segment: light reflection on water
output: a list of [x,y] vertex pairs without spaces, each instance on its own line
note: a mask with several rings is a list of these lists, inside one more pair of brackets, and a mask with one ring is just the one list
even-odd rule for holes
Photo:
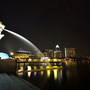
[[57,80],[57,73],[58,69],[53,69],[54,75],[54,79]]
[[31,72],[28,72],[28,78],[30,78],[31,74]]
[[[23,71],[24,70],[23,66],[20,66],[20,70],[19,68],[18,71]],[[16,74],[18,74],[18,76],[23,76],[23,72],[21,72]]]
[[[27,72],[28,74],[27,73],[28,77],[29,79],[31,75],[31,72]],[[27,70],[31,70],[31,66],[27,66]]]
[[[26,72],[27,73],[27,77],[30,78],[32,73],[35,78],[37,77],[37,73],[39,73],[40,72],[40,74],[41,76],[46,75],[47,78],[50,78],[51,73],[53,72],[54,78],[54,80],[57,80],[58,77],[62,78],[62,68],[61,70],[59,69],[50,69],[50,71],[48,68],[52,67],[53,66],[47,66],[46,65],[46,69],[48,69],[48,70],[41,71],[38,72],[38,71],[30,72],[30,69],[31,70],[35,70],[39,68],[40,69],[41,69],[45,68],[45,67],[41,66],[27,66],[26,71],[29,70],[29,72]],[[25,71],[24,67],[25,69],[25,66],[20,66],[20,70],[19,68],[18,71],[23,71],[23,72],[18,73],[18,76],[23,76],[25,74],[24,70]],[[58,66],[54,66],[53,67],[58,68]],[[58,74],[58,72],[59,72],[59,73]],[[46,74],[45,75],[45,73],[46,73]]]
[[[41,73],[41,77],[42,75],[43,77],[44,71],[39,72]],[[40,66],[40,69],[43,69],[43,66]]]
[[[58,79],[61,80],[63,78],[63,69],[59,69],[58,67],[60,66],[51,66],[51,65],[50,66],[47,66],[45,67],[45,66],[30,66],[28,64],[25,66],[23,64],[20,64],[21,66],[20,66],[20,69],[18,69],[18,71],[26,71],[26,70],[29,70],[29,72],[26,72],[27,73],[27,76],[29,78],[31,77],[31,73],[36,79],[38,73],[40,72],[40,74],[41,76],[46,75],[47,78],[50,78],[51,74],[53,72],[53,78],[54,78],[54,80],[58,80]],[[77,75],[77,71],[76,70],[66,70],[66,75],[68,80],[69,79],[75,77],[76,78],[78,75]],[[64,64],[65,64],[66,68],[69,68],[69,67],[76,67],[77,65],[76,62],[73,61],[64,61]],[[45,70],[44,71],[40,71],[38,72],[38,71],[30,72],[30,70],[44,69],[45,68],[48,69],[48,70],[46,70],[46,72],[45,72]],[[20,72],[20,73],[18,73],[18,76],[23,76],[25,74],[25,72]],[[51,69],[49,70],[48,68],[50,68],[50,67],[55,67],[55,69]],[[26,69],[25,67],[27,67]],[[46,74],[45,74],[46,73]]]
[[[63,68],[57,68],[61,66],[38,66],[40,65],[36,66],[31,66],[27,64],[25,67],[23,64],[19,67],[18,71],[22,71],[31,70],[43,69],[45,68],[47,69],[49,70],[38,71],[28,72],[24,72],[18,73],[18,76],[23,77],[24,75],[24,79],[28,78],[28,82],[29,81],[42,89],[42,90],[50,90],[50,88],[51,87],[52,87],[51,89],[56,90],[66,90],[66,88],[71,87],[68,89],[73,90],[71,89],[76,87],[77,89],[79,84],[80,88],[81,87],[85,85],[85,86],[89,85],[87,83],[86,85],[87,81],[90,81],[89,77],[90,73],[90,61],[77,61],[79,62],[75,61],[63,61]],[[51,67],[55,67],[54,69],[48,69],[48,68],[50,68]],[[83,85],[82,85],[83,83],[85,84]],[[85,82],[83,82],[84,80]],[[43,89],[42,88],[43,86]]]
[[41,76],[43,76],[44,72],[45,71],[41,71]]
[[60,75],[62,80],[62,70],[60,70]]

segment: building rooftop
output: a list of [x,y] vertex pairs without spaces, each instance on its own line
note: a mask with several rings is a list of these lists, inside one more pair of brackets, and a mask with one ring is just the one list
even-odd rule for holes
[[22,49],[19,50],[15,53],[24,53],[31,54],[31,52],[30,51],[20,50]]
[[9,58],[8,54],[1,52],[0,53],[0,59],[10,59],[10,56]]

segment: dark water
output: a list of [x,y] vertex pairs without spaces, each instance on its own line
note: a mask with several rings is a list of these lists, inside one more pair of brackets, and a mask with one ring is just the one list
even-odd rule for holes
[[[18,76],[21,77],[26,80],[40,88],[42,89],[40,90],[66,90],[64,89],[73,90],[77,90],[75,89],[80,90],[80,89],[89,90],[90,88],[90,61],[84,61],[80,62],[82,61],[77,62],[73,61],[66,61],[64,62],[63,63],[63,68],[61,68],[49,70],[35,72],[19,73],[18,72]],[[22,70],[24,69],[22,68],[30,70],[32,69],[34,70],[39,68],[40,69],[45,68],[45,66],[30,66],[26,65],[24,68],[22,64],[20,68]],[[46,68],[50,67],[52,66],[46,66]],[[54,67],[58,67],[60,66],[56,66]]]

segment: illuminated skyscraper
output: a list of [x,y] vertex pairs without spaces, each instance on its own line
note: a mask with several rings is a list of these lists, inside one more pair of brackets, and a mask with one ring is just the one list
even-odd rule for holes
[[51,49],[45,49],[44,53],[43,53],[45,57],[54,58],[62,58],[62,51],[60,49],[59,45],[56,45],[55,50]]
[[59,45],[56,45],[54,53],[54,58],[62,58],[62,51],[60,49]]
[[48,53],[47,52],[43,52],[44,57],[48,57]]
[[53,50],[51,49],[46,49],[44,53],[43,53],[45,57],[48,57],[53,58],[54,56]]
[[56,45],[55,49],[56,51],[60,51],[60,49],[59,45]]
[[54,51],[54,58],[62,58],[62,52],[60,51]]
[[65,57],[70,57],[74,58],[76,56],[75,52],[75,48],[65,48]]

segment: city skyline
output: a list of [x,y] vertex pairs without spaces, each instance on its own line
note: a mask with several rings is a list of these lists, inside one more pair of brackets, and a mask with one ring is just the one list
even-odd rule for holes
[[0,90],[11,90],[9,89],[16,90],[67,90],[65,89],[72,90],[89,90],[90,88],[89,81],[90,83],[90,24],[89,26],[90,20],[90,8],[89,1],[85,0],[17,0],[1,0],[0,5]]
[[60,1],[58,0],[50,2],[51,1],[46,2],[42,1],[41,2],[39,1],[33,2],[35,1],[31,1],[19,0],[18,2],[16,1],[5,1],[1,1],[0,10],[1,10],[0,19],[7,28],[15,32],[16,32],[25,37],[30,41],[36,45],[41,51],[46,48],[55,48],[53,47],[57,44],[60,44],[62,48],[63,47],[75,47],[79,55],[80,54],[82,56],[90,56],[90,42],[89,44],[90,37],[90,33],[89,29],[90,29],[89,23],[90,19],[89,14],[89,6],[87,1],[84,2],[80,0],[71,1],[64,0],[66,1]]

